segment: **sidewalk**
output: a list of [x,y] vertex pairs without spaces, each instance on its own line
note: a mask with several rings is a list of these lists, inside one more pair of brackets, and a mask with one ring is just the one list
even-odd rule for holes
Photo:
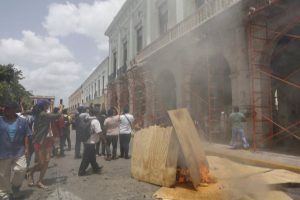
[[300,157],[282,154],[274,153],[270,152],[258,151],[253,152],[252,150],[236,149],[231,149],[229,145],[216,144],[212,143],[205,143],[204,148],[207,155],[212,155],[227,158],[241,163],[258,166],[276,169],[283,169],[295,172],[300,174]]

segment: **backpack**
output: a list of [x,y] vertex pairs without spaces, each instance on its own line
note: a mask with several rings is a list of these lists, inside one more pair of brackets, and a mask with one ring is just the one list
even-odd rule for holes
[[81,138],[83,142],[85,142],[90,138],[91,134],[91,120],[78,117],[78,122],[76,126],[76,130],[80,132],[81,134]]

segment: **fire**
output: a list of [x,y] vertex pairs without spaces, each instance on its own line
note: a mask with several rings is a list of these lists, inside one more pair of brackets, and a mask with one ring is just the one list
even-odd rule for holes
[[[201,185],[203,186],[207,184],[211,184],[216,183],[216,178],[209,174],[209,170],[207,166],[200,166],[199,169],[200,174],[201,178]],[[178,167],[177,170],[176,179],[177,183],[182,184],[186,183],[190,183],[191,182],[191,178],[189,170],[186,168],[182,168]]]
[[201,177],[201,183],[208,184],[216,183],[216,178],[209,174],[209,171],[208,166],[202,165],[204,166],[200,166],[199,169],[199,170]]

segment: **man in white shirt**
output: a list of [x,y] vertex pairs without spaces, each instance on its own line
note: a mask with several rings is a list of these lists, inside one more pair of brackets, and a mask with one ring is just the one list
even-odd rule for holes
[[122,158],[129,159],[130,157],[128,153],[129,153],[129,144],[131,139],[131,135],[133,126],[134,118],[129,112],[129,110],[128,106],[126,106],[123,111],[123,113],[124,114],[120,115],[120,136],[119,134],[120,142],[120,158]]
[[86,115],[87,119],[85,119],[90,121],[90,125],[89,129],[91,130],[86,130],[86,134],[90,134],[90,136],[84,144],[84,150],[83,155],[78,174],[78,176],[82,176],[86,175],[86,170],[90,163],[92,167],[95,174],[101,172],[102,166],[99,166],[96,160],[96,149],[95,144],[100,141],[100,136],[102,140],[103,138],[101,134],[102,134],[102,130],[100,124],[95,115],[96,115],[96,111],[94,109],[90,109],[90,116]]

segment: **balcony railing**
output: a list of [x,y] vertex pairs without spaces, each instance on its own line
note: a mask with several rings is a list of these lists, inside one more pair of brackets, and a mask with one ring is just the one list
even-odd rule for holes
[[200,26],[210,19],[232,6],[243,0],[209,0],[202,6],[192,15],[176,25],[163,35],[143,49],[135,58],[138,63],[144,60],[149,57],[160,49],[166,46],[176,40]]

